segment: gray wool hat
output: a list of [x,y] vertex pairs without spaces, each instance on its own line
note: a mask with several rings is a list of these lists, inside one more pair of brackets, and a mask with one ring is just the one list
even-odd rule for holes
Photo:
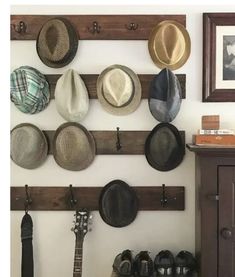
[[28,123],[24,123],[18,125],[12,129],[11,134],[11,158],[15,163],[21,167],[28,169],[34,169],[40,166],[44,162],[47,157],[48,151],[48,145],[47,140],[45,136],[41,130],[34,125]]
[[69,122],[61,125],[56,131],[54,136],[53,147],[53,152],[54,158],[57,164],[63,168],[68,170],[75,171],[79,171],[84,169],[88,167],[93,161],[95,157],[96,151],[95,141],[91,133],[83,126],[77,123],[73,122]]
[[150,85],[149,98],[149,108],[152,115],[156,119],[160,122],[171,122],[177,115],[180,109],[181,105],[182,92],[180,84],[178,79],[174,73],[170,69],[164,68],[159,74],[155,76]]

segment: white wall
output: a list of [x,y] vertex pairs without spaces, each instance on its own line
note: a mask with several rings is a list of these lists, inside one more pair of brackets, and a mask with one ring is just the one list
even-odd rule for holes
[[[134,250],[135,254],[142,250],[148,250],[153,258],[162,249],[168,248],[175,254],[182,249],[194,252],[194,221],[195,217],[194,190],[194,154],[187,150],[183,163],[174,170],[167,172],[159,172],[148,165],[144,155],[111,156],[99,155],[90,167],[80,172],[67,171],[57,166],[51,155],[40,168],[33,170],[25,170],[11,162],[11,186],[22,186],[26,183],[30,186],[67,186],[71,183],[80,186],[103,186],[115,178],[122,179],[133,186],[157,186],[163,184],[176,186],[183,185],[186,189],[186,210],[179,212],[139,212],[135,221],[127,227],[119,229],[108,226],[101,219],[98,212],[93,212],[93,230],[85,237],[84,250],[83,277],[110,277],[114,257],[123,250],[128,248]],[[187,28],[191,37],[192,47],[191,55],[187,63],[174,73],[187,73],[186,98],[182,104],[181,110],[173,123],[178,129],[186,131],[186,143],[191,142],[192,135],[200,126],[201,114],[220,114],[222,128],[235,128],[235,103],[202,103],[202,13],[213,11],[220,12],[225,11],[230,12],[235,11],[235,6],[210,7],[196,6],[152,6],[98,7],[92,6],[62,7],[56,6],[36,7],[12,6],[11,14],[133,14],[187,14]],[[35,41],[11,41],[11,69],[24,65],[30,65],[47,74],[63,73],[67,69],[72,67],[81,73],[100,73],[105,67],[117,63],[131,67],[136,73],[158,73],[159,69],[155,67],[149,56],[147,48],[147,41],[80,41],[77,54],[72,63],[61,69],[52,69],[44,65],[37,56],[35,48]],[[31,212],[34,224],[34,245],[35,277],[59,277],[72,276],[74,248],[74,235],[70,230],[73,218],[73,212],[49,212]],[[123,130],[151,130],[157,123],[148,110],[147,100],[143,100],[137,111],[130,115],[124,117],[112,116],[103,110],[97,100],[91,100],[89,114],[82,123],[89,130],[114,130],[118,126]],[[53,99],[48,108],[44,111],[36,115],[26,115],[18,111],[12,103],[11,110],[11,128],[22,122],[30,122],[43,129],[55,129],[64,121],[56,111]],[[21,250],[20,225],[23,212],[11,212],[11,259],[12,277],[20,277]]]

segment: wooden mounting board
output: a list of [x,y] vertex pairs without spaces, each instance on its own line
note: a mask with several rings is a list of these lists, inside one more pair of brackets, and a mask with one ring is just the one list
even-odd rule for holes
[[[166,20],[174,20],[185,26],[186,24],[186,15],[11,15],[11,40],[36,40],[39,32],[44,23],[51,18],[60,17],[67,18],[72,23],[76,30],[80,40],[148,40],[151,30],[160,22]],[[18,33],[15,29],[22,20],[26,26],[26,32]],[[94,22],[97,22],[99,27],[99,32],[92,33]],[[128,30],[131,25],[129,24],[134,24],[134,28],[138,26],[136,30]]]
[[[145,153],[144,148],[146,139],[150,132],[151,131],[119,131],[120,142],[122,147],[120,150],[116,150],[117,135],[117,131],[91,131],[96,143],[96,154],[100,155],[102,154],[106,155],[111,154],[111,155],[116,154],[132,154],[141,155]],[[53,154],[52,148],[55,131],[51,131],[43,131],[48,141],[49,146],[49,150],[48,154]],[[185,144],[185,131],[180,131],[183,143]]]
[[[99,75],[97,74],[82,74],[80,75],[84,82],[88,90],[90,100],[91,99],[97,99],[96,86],[97,79]],[[149,89],[150,83],[156,75],[150,74],[138,74],[138,76],[140,80],[142,88],[142,99],[148,99],[149,95]],[[57,74],[59,75],[45,75],[46,78],[50,86],[51,98],[52,99],[54,99],[54,92],[57,81],[61,76],[61,75]],[[182,99],[186,99],[186,88],[185,90],[186,84],[186,75],[184,74],[176,74],[177,77],[180,83],[182,91]]]
[[[133,187],[136,191],[139,202],[139,210],[185,210],[185,189],[182,185],[177,187],[171,186],[165,186],[165,194],[168,199],[168,203],[164,207],[161,205],[162,193],[162,187],[150,186],[142,187]],[[43,211],[52,210],[56,211],[67,210],[73,210],[70,204],[70,191],[69,187],[43,187],[29,186],[28,190],[32,203],[30,206],[29,210],[38,210]],[[98,206],[99,198],[102,187],[75,187],[73,189],[74,197],[78,202],[77,208],[86,208],[90,210],[99,210]],[[11,187],[11,210],[24,210],[25,197],[25,187]]]

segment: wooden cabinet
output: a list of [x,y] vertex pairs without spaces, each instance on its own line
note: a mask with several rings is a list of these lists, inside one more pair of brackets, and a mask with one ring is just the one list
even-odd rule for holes
[[200,277],[235,277],[235,148],[213,148],[199,147],[192,145],[187,145],[190,151],[194,151],[196,156],[195,162],[196,170],[196,255],[200,265],[199,274]]

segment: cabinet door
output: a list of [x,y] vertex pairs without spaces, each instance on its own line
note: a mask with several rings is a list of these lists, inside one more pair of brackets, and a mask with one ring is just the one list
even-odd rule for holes
[[219,176],[218,180],[219,200],[219,208],[218,215],[219,213],[218,224],[218,234],[219,238],[218,243],[218,269],[219,277],[235,277],[235,166],[219,166],[219,170],[218,172]]

